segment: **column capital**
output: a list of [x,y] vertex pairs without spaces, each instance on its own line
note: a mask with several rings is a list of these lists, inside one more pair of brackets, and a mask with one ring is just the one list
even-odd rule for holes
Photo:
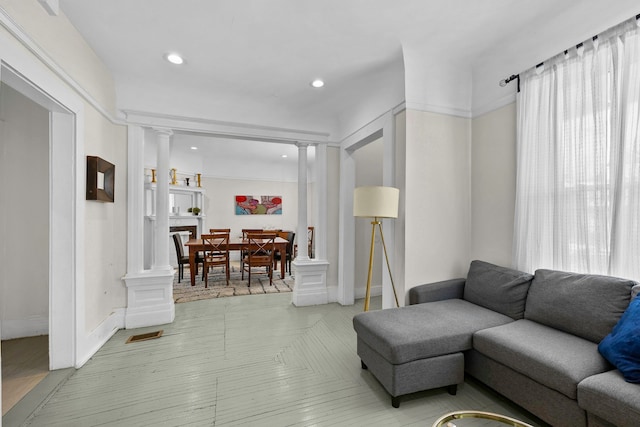
[[173,133],[172,129],[169,128],[155,127],[150,128],[154,131],[159,135],[164,135],[169,136],[169,137],[173,135]]
[[296,142],[295,144],[299,149],[303,148],[307,149],[306,148],[312,144],[305,142]]

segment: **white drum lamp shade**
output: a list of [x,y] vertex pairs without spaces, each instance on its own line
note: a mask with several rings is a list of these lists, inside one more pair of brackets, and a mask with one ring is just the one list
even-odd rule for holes
[[399,303],[392,275],[381,223],[380,218],[398,218],[399,189],[391,187],[373,186],[355,188],[354,193],[354,202],[353,213],[355,217],[365,217],[374,218],[371,222],[372,227],[368,274],[365,299],[364,304],[364,311],[368,311],[371,291],[372,271],[374,255],[375,237],[376,226],[379,230],[382,244],[383,247],[396,304],[399,308]]
[[375,186],[366,186],[355,188],[354,193],[353,215],[356,217],[389,218],[398,218],[399,189],[391,187]]

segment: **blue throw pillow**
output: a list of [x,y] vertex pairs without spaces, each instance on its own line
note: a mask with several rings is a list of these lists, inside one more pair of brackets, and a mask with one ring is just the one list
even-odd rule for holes
[[599,344],[598,349],[601,354],[620,371],[627,382],[634,383],[640,383],[640,297],[636,297],[630,304],[610,334],[607,335]]

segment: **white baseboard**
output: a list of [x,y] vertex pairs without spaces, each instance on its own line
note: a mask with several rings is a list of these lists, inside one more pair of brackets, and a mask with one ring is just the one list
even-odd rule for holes
[[[359,287],[354,290],[355,298],[356,299],[362,299],[366,297],[366,287]],[[381,296],[382,294],[382,286],[380,285],[372,285],[371,288],[371,296]]]
[[[332,303],[335,302],[339,302],[338,296],[339,292],[339,289],[337,285],[331,285],[327,287],[328,298],[328,302]],[[354,299],[364,299],[366,295],[366,290],[365,286],[360,288],[354,288]],[[371,296],[382,296],[382,285],[377,286],[372,286],[371,291]]]
[[328,285],[327,288],[328,301],[329,303],[333,303],[338,302],[338,289],[339,291],[338,285]]
[[78,354],[76,358],[76,369],[81,367],[119,330],[124,328],[125,320],[125,309],[121,308],[117,309],[95,329],[88,335],[83,345],[78,345]]

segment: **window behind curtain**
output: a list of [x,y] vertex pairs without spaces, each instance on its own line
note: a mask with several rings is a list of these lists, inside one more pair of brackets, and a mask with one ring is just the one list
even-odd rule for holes
[[517,180],[513,262],[515,267],[527,271],[543,268],[619,276],[640,279],[640,29],[634,18],[600,35],[596,41],[557,56],[540,67],[521,74],[521,91],[518,97],[518,131]]

